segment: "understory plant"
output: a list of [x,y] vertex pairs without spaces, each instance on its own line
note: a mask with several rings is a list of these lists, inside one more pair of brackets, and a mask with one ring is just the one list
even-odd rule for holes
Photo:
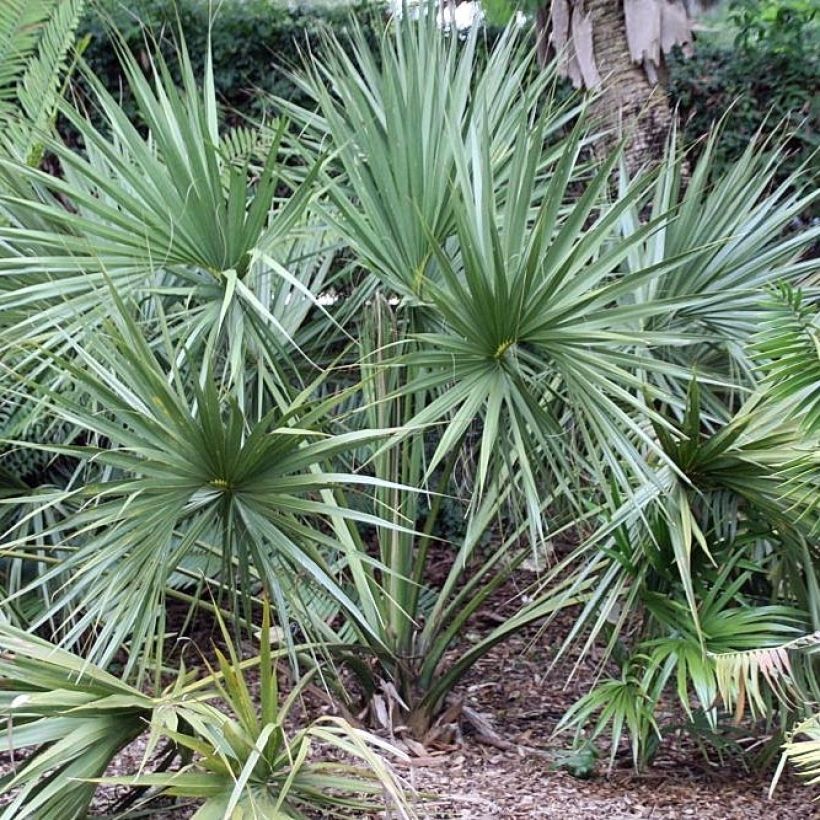
[[[70,820],[87,816],[90,804],[100,786],[128,787],[115,806],[119,817],[140,816],[159,799],[174,797],[197,799],[201,804],[194,815],[199,820],[241,817],[257,818],[354,817],[389,806],[403,819],[415,816],[386,758],[403,754],[382,740],[332,716],[302,723],[291,714],[311,676],[304,676],[283,699],[279,692],[277,663],[285,651],[273,648],[269,606],[264,606],[257,655],[242,660],[224,623],[220,622],[222,640],[228,655],[214,646],[215,669],[202,657],[208,675],[181,668],[175,681],[160,694],[151,697],[82,658],[10,626],[0,626],[2,706],[8,720],[0,738],[13,757],[11,772],[2,779],[3,792],[13,795],[0,816],[7,818],[37,817]],[[118,753],[142,735],[147,736],[137,771],[105,777],[108,766]],[[252,694],[252,684],[259,681],[258,701]]]
[[[17,648],[2,658],[9,682],[7,741],[38,747],[4,784],[11,799],[57,817],[84,811],[110,759],[148,724],[150,753],[129,783],[140,801],[160,795],[201,800],[200,817],[362,815],[382,791],[409,816],[395,780],[377,755],[391,749],[331,717],[290,733],[293,708],[312,675],[372,725],[433,742],[441,715],[457,712],[456,683],[500,641],[575,606],[577,621],[558,656],[600,650],[602,678],[561,723],[612,737],[612,762],[626,732],[637,765],[651,757],[664,703],[675,697],[686,722],[718,732],[733,659],[802,650],[801,636],[820,628],[815,546],[818,529],[816,261],[804,257],[820,228],[784,234],[819,194],[803,191],[800,173],[776,183],[784,157],[777,146],[759,139],[724,173],[715,168],[716,135],[684,179],[684,157],[673,135],[661,167],[629,179],[618,151],[597,163],[583,101],[558,95],[556,67],[532,71],[532,49],[512,25],[482,62],[475,38],[440,32],[432,15],[391,21],[375,45],[355,26],[345,45],[332,37],[294,79],[310,106],[276,101],[285,118],[225,128],[209,55],[200,78],[182,42],[175,67],[149,48],[143,61],[117,42],[138,120],[83,66],[95,116],[73,100],[58,103],[79,144],[45,131],[42,142],[61,170],[55,175],[14,155],[0,157],[0,567],[2,631]],[[190,678],[179,661],[193,624],[216,617],[226,650],[201,681]],[[470,645],[461,639],[483,607],[504,597],[499,623]],[[317,744],[363,763],[371,775],[312,760]],[[300,681],[280,704],[273,655]],[[262,640],[255,660],[233,648],[254,635],[262,607]],[[148,765],[160,739],[168,740],[168,771]],[[88,740],[110,725],[104,745]],[[521,575],[527,558],[541,575]]]
[[574,573],[577,582],[594,586],[568,644],[586,633],[585,650],[600,636],[606,640],[605,660],[621,670],[621,678],[607,677],[567,712],[559,728],[591,726],[592,736],[612,730],[611,763],[623,733],[629,734],[635,766],[648,762],[663,732],[658,717],[673,696],[686,716],[716,734],[725,709],[739,722],[749,712],[754,720],[778,720],[783,731],[810,715],[818,692],[813,635],[820,626],[820,594],[815,544],[820,528],[818,510],[816,345],[811,341],[816,313],[804,306],[801,293],[781,284],[771,295],[762,292],[760,304],[772,312],[753,340],[749,358],[762,368],[762,382],[728,422],[718,423],[704,410],[696,382],[690,386],[688,406],[676,433],[658,430],[659,439],[677,467],[662,492],[645,500],[639,514],[627,504],[564,564],[561,574]]

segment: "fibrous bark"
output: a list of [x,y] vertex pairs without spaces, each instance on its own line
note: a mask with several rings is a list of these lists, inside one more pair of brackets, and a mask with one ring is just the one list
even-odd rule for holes
[[675,46],[691,48],[691,23],[685,0],[550,0],[548,15],[546,5],[535,21],[539,30],[539,58],[546,57],[544,45],[547,41],[559,58],[562,69],[576,87],[596,91],[598,95],[593,104],[593,112],[607,130],[609,146],[623,136],[627,137],[626,158],[628,167],[633,170],[660,155],[672,118],[667,96],[659,81],[664,68],[664,55]]

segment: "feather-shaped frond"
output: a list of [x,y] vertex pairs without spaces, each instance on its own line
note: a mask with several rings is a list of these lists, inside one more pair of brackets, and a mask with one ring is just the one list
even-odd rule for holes
[[262,165],[270,152],[274,131],[238,126],[230,129],[220,140],[220,154],[226,165],[244,165],[255,161]]
[[42,136],[51,124],[60,94],[60,84],[67,71],[67,57],[74,43],[76,29],[85,6],[85,0],[37,0],[33,3],[9,0],[0,11],[0,121],[4,122],[2,148],[7,152],[25,159],[31,164],[38,164],[42,151]]
[[35,53],[39,38],[53,8],[55,0],[5,0],[0,6],[0,101],[11,102],[15,99],[17,83]]
[[55,8],[43,30],[35,56],[29,62],[18,86],[19,100],[23,113],[35,132],[45,129],[48,125],[56,104],[61,79],[67,68],[66,58],[73,44],[78,23],[86,0],[62,0]]
[[770,315],[755,344],[755,353],[766,375],[772,399],[783,402],[789,406],[791,415],[799,418],[806,431],[811,434],[820,433],[820,312],[815,305],[807,304],[801,291],[783,284],[771,293]]
[[820,631],[776,646],[731,653],[709,654],[715,664],[718,690],[726,708],[735,712],[735,719],[739,722],[743,717],[747,704],[753,716],[764,715],[770,711],[766,698],[767,692],[775,696],[778,701],[790,708],[795,707],[805,699],[795,674],[791,660],[791,653],[820,646]]

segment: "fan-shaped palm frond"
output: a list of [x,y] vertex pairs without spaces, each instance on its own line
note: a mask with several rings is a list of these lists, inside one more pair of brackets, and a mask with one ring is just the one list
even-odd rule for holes
[[[40,500],[43,509],[72,498],[80,509],[55,525],[63,535],[61,543],[44,546],[42,532],[33,539],[26,534],[7,539],[4,548],[16,553],[50,551],[61,560],[30,583],[28,590],[51,588],[50,605],[43,617],[62,621],[64,640],[69,645],[94,636],[88,645],[89,659],[107,661],[123,644],[130,644],[129,669],[144,664],[152,653],[160,654],[164,630],[164,591],[169,577],[189,554],[204,547],[219,556],[224,580],[237,578],[238,600],[247,600],[258,586],[277,602],[282,623],[294,615],[285,602],[289,592],[298,592],[294,577],[327,591],[365,631],[368,625],[336,580],[332,557],[339,543],[310,520],[323,515],[394,527],[379,517],[324,503],[316,497],[324,489],[342,485],[364,489],[384,483],[363,474],[339,473],[327,466],[342,451],[354,449],[382,435],[371,430],[329,437],[321,430],[329,406],[312,404],[305,394],[283,409],[241,408],[235,397],[221,392],[208,361],[203,370],[177,358],[173,348],[152,348],[122,304],[114,322],[103,324],[93,345],[72,348],[70,359],[58,358],[46,363],[71,375],[73,389],[48,397],[51,412],[83,432],[87,445],[44,447],[82,461],[89,467],[83,483]],[[303,612],[303,603],[295,601],[296,612]]]
[[[817,191],[804,191],[799,171],[777,186],[773,183],[785,157],[773,137],[753,139],[741,157],[722,175],[716,175],[713,158],[722,133],[718,129],[711,134],[684,188],[682,184],[681,150],[674,133],[670,138],[665,159],[651,186],[650,198],[627,210],[620,221],[624,238],[642,228],[641,213],[648,204],[652,218],[669,215],[668,224],[631,248],[625,266],[627,276],[666,259],[687,256],[671,275],[650,281],[623,297],[623,301],[674,300],[667,311],[641,322],[641,328],[688,334],[693,343],[654,352],[679,364],[698,367],[709,411],[721,417],[725,412],[722,396],[711,397],[711,390],[720,394],[754,385],[754,365],[748,354],[748,345],[764,321],[774,317],[769,306],[760,299],[761,290],[780,281],[797,283],[817,269],[817,261],[802,256],[817,240],[820,229],[814,228],[782,236],[796,217],[818,199]],[[720,382],[708,390],[707,378]]]
[[[281,337],[286,325],[272,313],[271,279],[302,289],[299,300],[311,294],[298,272],[292,274],[280,263],[308,256],[307,246],[291,255],[297,235],[293,233],[313,192],[309,171],[307,183],[291,187],[283,176],[279,146],[282,128],[267,141],[263,159],[223,155],[212,69],[208,60],[201,93],[184,45],[179,49],[183,88],[175,88],[168,65],[158,56],[151,83],[131,54],[122,49],[123,69],[148,134],[141,133],[99,81],[87,75],[105,126],[99,129],[66,103],[61,110],[82,137],[84,152],[51,139],[48,144],[63,166],[61,178],[9,159],[2,162],[3,189],[0,210],[8,224],[0,229],[0,306],[5,345],[53,336],[54,326],[76,339],[92,332],[100,301],[110,299],[109,281],[123,297],[161,291],[166,309],[193,309],[190,321],[177,325],[180,349],[204,343],[224,345],[230,330],[234,373],[255,336],[268,336],[262,350]],[[275,374],[286,357],[266,362]],[[314,238],[322,232],[313,230],[309,241],[319,248]]]
[[550,142],[539,151],[533,172],[542,186],[546,169],[561,157],[561,141],[554,138],[579,114],[580,106],[575,98],[561,104],[555,97],[555,67],[532,78],[529,47],[514,26],[506,31],[483,64],[476,56],[476,29],[464,41],[441,34],[431,14],[420,20],[396,19],[375,50],[354,25],[351,48],[330,37],[319,59],[311,59],[298,81],[303,91],[317,103],[318,111],[299,109],[281,99],[276,102],[303,127],[299,135],[333,152],[330,196],[334,207],[325,211],[360,261],[394,293],[414,303],[425,300],[428,280],[437,280],[435,250],[453,234],[456,206],[450,193],[459,159],[466,149],[470,129],[487,136],[497,185],[504,179],[520,135],[521,121],[540,119],[541,136]]
[[791,710],[803,706],[807,696],[807,690],[791,660],[792,653],[813,649],[820,644],[820,631],[812,634],[798,637],[786,643],[766,648],[756,647],[742,652],[720,653],[711,656],[715,664],[719,693],[727,709],[734,709],[737,721],[742,719],[747,703],[753,715],[767,715],[772,709],[765,697],[766,691]]

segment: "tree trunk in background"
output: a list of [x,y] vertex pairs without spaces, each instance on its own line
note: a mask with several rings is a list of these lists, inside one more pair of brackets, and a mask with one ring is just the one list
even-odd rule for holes
[[594,54],[602,85],[592,106],[592,114],[611,134],[604,143],[611,148],[623,136],[628,137],[624,155],[628,169],[633,172],[642,165],[656,161],[662,154],[665,141],[672,123],[672,113],[668,97],[662,82],[652,85],[643,67],[632,61],[629,48],[622,0],[587,0],[586,7],[591,17]]

